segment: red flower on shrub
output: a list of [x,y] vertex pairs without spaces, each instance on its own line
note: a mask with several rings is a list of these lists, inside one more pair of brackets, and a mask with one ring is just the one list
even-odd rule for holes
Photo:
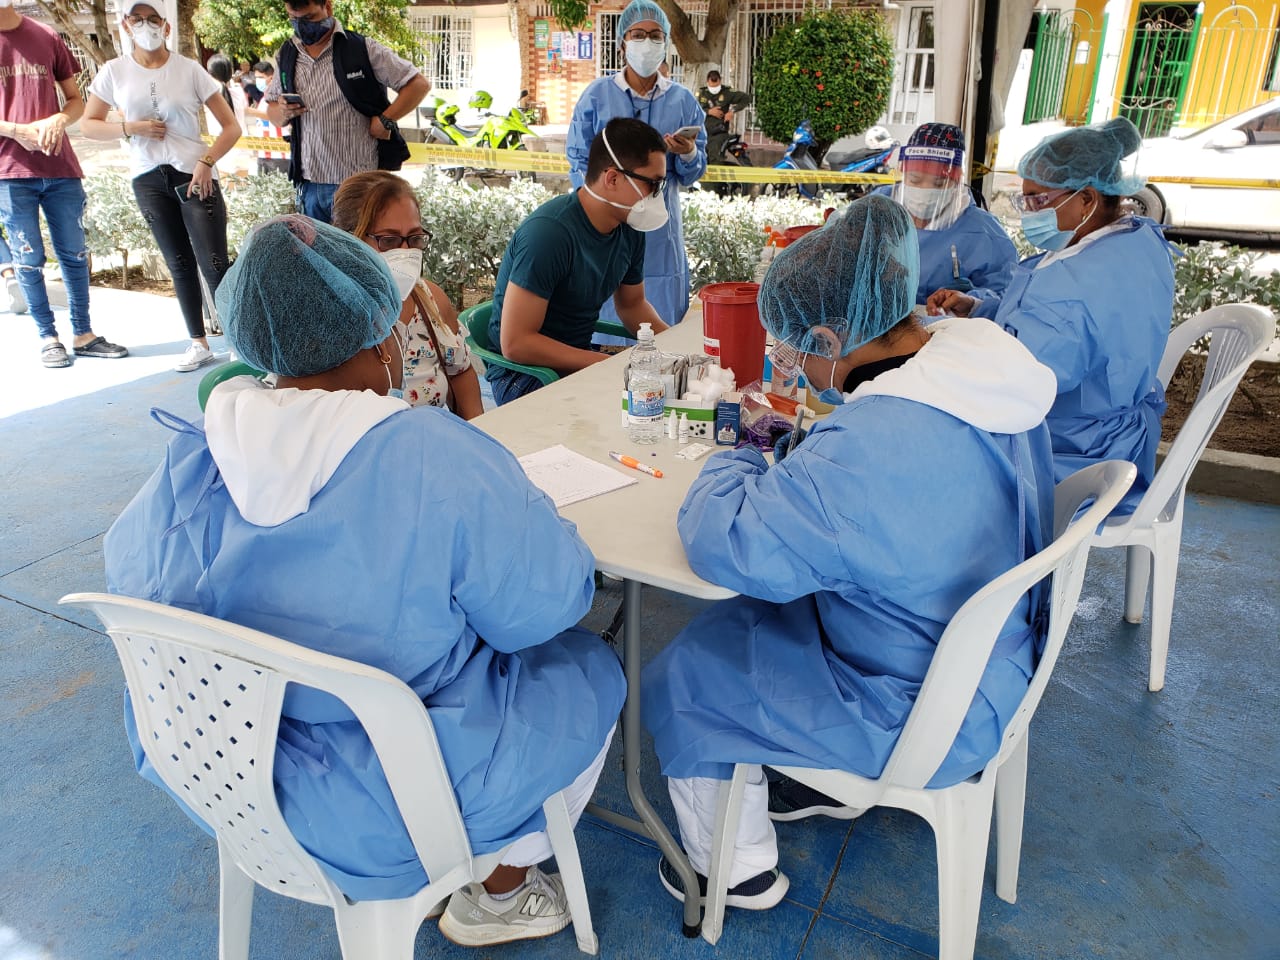
[[820,83],[816,85],[816,89],[820,91],[824,90],[825,88],[823,84]]

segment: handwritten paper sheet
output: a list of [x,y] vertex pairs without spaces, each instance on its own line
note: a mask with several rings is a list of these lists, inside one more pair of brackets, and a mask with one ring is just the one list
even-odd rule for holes
[[532,483],[548,495],[559,508],[634,484],[638,480],[603,464],[574,452],[563,445],[558,444],[546,449],[520,457],[519,462]]

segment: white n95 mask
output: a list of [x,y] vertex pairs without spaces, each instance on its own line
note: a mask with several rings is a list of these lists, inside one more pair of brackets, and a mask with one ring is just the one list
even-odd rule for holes
[[148,23],[144,23],[132,28],[132,40],[140,49],[150,52],[157,50],[164,44],[164,30],[163,26],[158,27]]
[[409,297],[422,272],[423,251],[415,248],[398,248],[379,252],[390,269],[402,302]]

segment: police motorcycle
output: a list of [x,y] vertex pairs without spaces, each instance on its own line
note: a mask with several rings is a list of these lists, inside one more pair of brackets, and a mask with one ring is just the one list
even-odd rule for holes
[[[825,158],[825,164],[834,170],[850,173],[885,174],[890,173],[889,160],[899,143],[885,127],[874,126],[865,131],[864,146],[850,151],[828,151]],[[867,183],[851,183],[839,187],[851,200],[864,195],[875,185]]]
[[[725,143],[721,158],[716,165],[747,167],[753,166],[749,151],[740,134],[731,134]],[[715,183],[708,185],[721,196],[741,195],[751,197],[760,195],[763,185],[758,183]]]
[[[792,140],[782,159],[774,165],[774,169],[806,171],[817,170],[819,165],[814,156],[816,141],[811,122],[805,118],[797,127],[793,134]],[[819,193],[819,183],[800,183],[791,184],[766,184],[766,193],[784,195],[792,189],[798,190],[799,195],[807,199],[815,199]]]
[[[459,107],[436,96],[429,106],[418,107],[420,116],[432,124],[427,143],[499,150],[527,150],[522,137],[535,134],[528,126],[524,115],[519,108],[513,108],[505,115],[488,112],[493,102],[492,96],[484,90],[477,90],[468,101],[468,107],[481,113],[486,119],[479,127],[463,127],[457,120]],[[461,180],[466,171],[466,167],[444,167],[445,172],[455,180]],[[488,171],[478,171],[482,176]]]

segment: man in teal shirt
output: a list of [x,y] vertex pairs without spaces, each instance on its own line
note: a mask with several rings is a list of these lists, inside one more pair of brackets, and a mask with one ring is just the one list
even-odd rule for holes
[[[657,131],[637,119],[614,118],[591,143],[585,186],[543,204],[521,223],[509,243],[498,274],[488,337],[504,356],[519,363],[546,366],[564,376],[607,358],[591,348],[591,339],[601,306],[613,295],[619,319],[633,335],[646,322],[658,333],[667,328],[644,295],[644,232],[665,225],[666,146]],[[540,387],[540,382],[532,376],[492,365],[485,371],[499,406]]]

